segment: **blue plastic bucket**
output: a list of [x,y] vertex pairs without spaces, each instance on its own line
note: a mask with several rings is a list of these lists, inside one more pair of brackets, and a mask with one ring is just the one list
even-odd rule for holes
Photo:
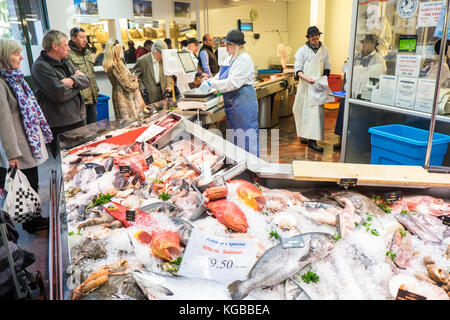
[[[424,166],[425,162],[426,152],[428,143],[429,131],[424,130],[404,125],[387,125],[385,126],[373,127],[368,130],[371,135],[371,164],[392,165],[401,165]],[[438,133],[434,133],[433,140],[433,144],[430,161],[430,165],[435,166],[441,166],[448,149],[448,144],[450,141],[450,136]]]
[[96,110],[97,108],[97,121],[106,120],[104,119],[109,119],[109,103],[110,97],[105,95],[99,94],[98,96]]

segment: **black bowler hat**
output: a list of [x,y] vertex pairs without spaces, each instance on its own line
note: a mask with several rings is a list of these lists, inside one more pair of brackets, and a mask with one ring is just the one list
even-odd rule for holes
[[187,43],[188,45],[193,43],[197,44],[201,44],[202,42],[197,40],[196,38],[189,38],[187,41]]
[[234,44],[241,45],[245,44],[246,42],[244,39],[245,37],[243,32],[237,29],[236,29],[229,31],[226,37],[223,41],[223,42],[230,43]]
[[366,34],[364,38],[361,41],[361,42],[366,41],[364,40],[370,41],[377,44],[378,42],[378,36],[374,34]]
[[309,26],[306,37],[308,38],[312,36],[319,35],[323,34],[322,33],[316,26],[311,26],[310,28]]

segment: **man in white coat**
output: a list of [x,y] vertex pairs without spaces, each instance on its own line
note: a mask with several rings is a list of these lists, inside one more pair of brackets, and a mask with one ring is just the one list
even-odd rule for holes
[[298,137],[300,138],[302,143],[307,143],[308,147],[318,152],[322,153],[324,149],[317,145],[317,140],[324,140],[324,111],[323,106],[315,106],[309,104],[308,89],[308,85],[314,85],[316,80],[324,75],[329,77],[331,68],[329,53],[328,49],[320,41],[320,36],[322,33],[317,27],[313,26],[308,29],[306,36],[308,40],[305,45],[298,50],[295,56],[295,64],[294,68],[295,76],[299,81],[296,98],[294,103],[293,110]]

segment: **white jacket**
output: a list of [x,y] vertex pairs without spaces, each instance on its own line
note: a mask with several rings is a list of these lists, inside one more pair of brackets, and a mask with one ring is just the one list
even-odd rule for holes
[[[243,53],[237,58],[231,67],[229,71],[229,75],[227,79],[219,80],[220,71],[216,76],[209,80],[212,87],[223,93],[234,91],[246,85],[253,85],[255,81],[255,75],[254,64],[249,54]],[[232,63],[231,60],[231,55],[224,61],[224,66],[228,66]]]

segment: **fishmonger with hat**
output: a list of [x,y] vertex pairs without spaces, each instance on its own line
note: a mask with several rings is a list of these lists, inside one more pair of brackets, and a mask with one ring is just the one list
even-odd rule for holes
[[328,49],[324,46],[320,40],[320,36],[322,33],[317,27],[313,26],[308,28],[306,36],[308,40],[305,45],[299,48],[295,56],[295,62],[294,71],[295,77],[299,79],[299,83],[297,93],[294,104],[293,109],[298,138],[299,137],[302,143],[307,143],[308,147],[318,152],[322,153],[324,149],[317,145],[316,140],[324,140],[324,111],[323,106],[314,106],[309,104],[308,87],[315,84],[315,80],[319,79],[323,75],[329,76],[331,67]]
[[204,80],[200,88],[201,91],[205,92],[209,91],[212,87],[223,94],[227,121],[229,129],[234,130],[234,144],[259,157],[259,136],[258,113],[258,104],[256,92],[253,86],[255,81],[254,64],[250,55],[245,52],[245,45],[244,35],[241,31],[236,29],[229,32],[225,38],[226,48],[229,55],[217,75],[210,79]]

